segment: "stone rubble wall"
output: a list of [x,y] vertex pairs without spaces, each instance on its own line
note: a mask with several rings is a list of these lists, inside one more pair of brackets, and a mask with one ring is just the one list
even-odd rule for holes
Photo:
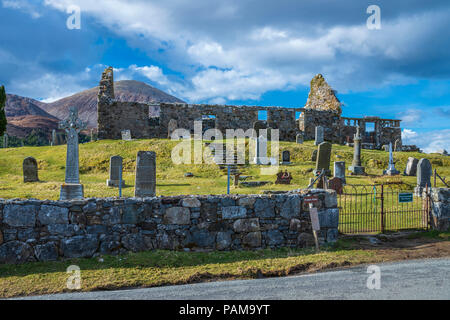
[[431,188],[431,222],[433,229],[441,231],[446,231],[450,230],[450,188]]
[[141,198],[97,198],[69,201],[29,200],[0,200],[0,263],[21,263],[31,261],[47,261],[65,258],[94,257],[103,254],[113,254],[158,249],[181,250],[231,250],[312,246],[313,242],[308,205],[303,202],[304,195],[316,194],[319,198],[318,207],[321,226],[319,236],[320,242],[333,242],[337,240],[339,211],[337,207],[337,199],[335,191],[314,189],[305,191],[271,195],[224,195],[157,197]]

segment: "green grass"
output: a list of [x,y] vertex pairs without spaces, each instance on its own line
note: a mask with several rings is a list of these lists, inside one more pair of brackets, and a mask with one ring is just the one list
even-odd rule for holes
[[[137,151],[144,150],[156,151],[157,157],[157,195],[195,194],[226,194],[227,176],[214,164],[174,165],[171,160],[171,150],[178,142],[162,139],[144,140],[125,141],[117,140],[104,140],[80,145],[80,180],[84,185],[86,197],[105,197],[118,195],[118,189],[105,186],[108,176],[109,158],[115,154],[124,157],[124,170],[123,177],[127,185],[123,190],[123,196],[128,197],[134,195],[135,163]],[[55,199],[59,197],[60,186],[64,180],[64,176],[66,145],[51,147],[27,147],[0,149],[0,198],[22,198]],[[290,185],[275,185],[276,176],[261,175],[260,166],[250,165],[244,167],[244,175],[251,175],[253,180],[264,180],[273,182],[271,184],[255,188],[242,187],[236,188],[232,187],[231,193],[253,194],[260,193],[264,190],[289,190],[306,187],[312,175],[310,171],[315,165],[310,159],[312,151],[316,148],[310,140],[301,145],[293,142],[280,142],[280,153],[286,149],[291,151],[291,161],[293,165],[279,167],[292,173],[293,179]],[[391,178],[379,177],[387,166],[388,156],[387,152],[376,150],[362,150],[362,162],[370,176],[348,176],[347,183],[368,185],[376,183],[400,180],[412,186],[416,183],[416,177],[397,177]],[[418,158],[427,157],[442,176],[450,176],[450,158],[434,154],[430,155],[398,152],[394,154],[398,170],[403,170],[409,155]],[[22,168],[23,159],[31,155],[38,160],[40,183],[23,183]],[[351,164],[353,148],[334,144],[331,161],[346,161],[347,166]],[[194,178],[184,178],[185,172],[193,172]],[[444,186],[439,180],[437,186]]]
[[[449,251],[448,243],[450,232],[431,232],[412,233],[408,238],[423,239],[429,244],[416,250],[400,247],[364,249],[359,245],[361,239],[357,237],[341,239],[333,246],[322,247],[320,253],[315,253],[313,248],[295,249],[284,248],[275,250],[267,249],[255,251],[203,252],[192,252],[157,250],[113,256],[102,256],[101,258],[75,259],[51,262],[35,262],[16,265],[0,265],[0,298],[4,298],[16,296],[60,293],[69,291],[66,287],[67,280],[70,275],[66,271],[69,266],[76,265],[81,269],[81,291],[108,290],[136,287],[150,287],[191,283],[205,281],[284,276],[301,272],[312,272],[332,268],[405,259],[445,256]],[[439,247],[433,247],[434,242],[444,244]]]

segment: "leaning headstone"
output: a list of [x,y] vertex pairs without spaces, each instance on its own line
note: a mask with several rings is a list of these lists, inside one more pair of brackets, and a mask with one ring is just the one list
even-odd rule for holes
[[288,150],[284,150],[282,153],[282,160],[281,164],[286,165],[290,164],[291,163],[290,160],[290,151]]
[[[123,159],[121,156],[115,155],[117,156],[113,156],[110,158],[109,179],[107,179],[107,186],[112,187],[118,187],[120,184],[120,179],[122,174],[123,164]],[[122,178],[122,187],[125,186],[125,182]]]
[[137,155],[136,165],[135,188],[135,197],[150,197],[155,196],[156,192],[156,153],[151,151],[139,151]]
[[354,154],[352,164],[349,168],[349,172],[350,170],[352,175],[365,175],[365,167],[361,166],[361,139],[360,128],[358,125],[356,133],[354,136]]
[[131,135],[131,131],[129,130],[122,130],[121,132],[122,140],[126,141],[130,141],[132,140]]
[[320,126],[316,126],[315,129],[315,145],[320,145],[323,141],[324,143],[324,128]]
[[170,139],[173,132],[177,129],[178,125],[176,120],[174,119],[170,119],[168,123],[168,139]]
[[389,158],[388,169],[386,170],[384,170],[383,174],[386,175],[392,176],[394,175],[398,175],[401,173],[395,168],[395,164],[393,159],[392,144],[391,142],[389,145]]
[[331,143],[327,142],[323,142],[319,145],[318,150],[316,165],[315,174],[317,174],[324,170],[326,175],[330,175],[330,168],[329,170],[330,165],[331,151],[332,147]]
[[416,176],[417,171],[417,167],[419,160],[413,157],[408,157],[408,159],[404,173],[407,176]]
[[423,158],[419,160],[417,167],[417,186],[415,189],[416,196],[417,195],[421,196],[423,191],[426,187],[430,188],[431,184],[432,166],[429,160],[425,158]]
[[79,177],[79,156],[78,133],[82,130],[86,128],[86,124],[81,121],[78,117],[78,110],[72,107],[70,110],[69,117],[65,120],[59,123],[59,128],[64,129],[67,133],[67,151],[66,158],[65,183],[61,187],[60,196],[60,200],[82,199],[84,195],[83,185],[80,184]]
[[24,159],[23,164],[23,175],[24,181],[25,183],[30,182],[37,182],[39,181],[38,176],[38,165],[36,159],[32,157],[28,157]]
[[299,144],[303,144],[304,140],[303,134],[300,133],[296,135],[296,143]]
[[337,161],[335,162],[334,163],[334,177],[339,178],[343,184],[346,184],[345,171],[345,162],[343,161]]

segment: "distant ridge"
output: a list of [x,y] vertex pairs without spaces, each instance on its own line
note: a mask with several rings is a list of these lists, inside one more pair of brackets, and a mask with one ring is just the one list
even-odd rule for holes
[[[42,105],[42,109],[62,120],[64,118],[68,115],[70,106],[74,106],[78,108],[80,118],[87,123],[89,127],[93,128],[97,127],[97,102],[98,86],[56,101],[55,102]],[[114,88],[116,100],[146,103],[165,102],[183,102],[183,101],[162,91],[142,82],[131,80],[124,80],[115,82]]]
[[[74,107],[78,108],[80,118],[87,123],[88,128],[97,128],[97,102],[98,86],[90,89],[80,92],[68,97],[63,98],[51,103],[45,103],[34,99],[13,94],[7,94],[6,111],[6,115],[8,119],[8,124],[7,131],[10,136],[24,137],[34,129],[42,129],[50,134],[52,130],[57,128],[59,120],[68,116],[70,107]],[[124,80],[115,82],[115,98],[120,101],[127,101],[144,103],[173,102],[183,103],[183,101],[143,82],[132,80]]]

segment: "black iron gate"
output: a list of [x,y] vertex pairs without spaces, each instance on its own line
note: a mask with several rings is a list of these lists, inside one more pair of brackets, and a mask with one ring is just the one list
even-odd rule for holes
[[409,229],[428,229],[429,223],[430,202],[428,188],[425,191],[422,197],[416,196],[411,188],[403,184],[382,184],[378,185],[346,185],[343,189],[343,193],[338,196],[338,205],[340,210],[339,219],[339,232],[346,234],[371,233],[381,233]]

